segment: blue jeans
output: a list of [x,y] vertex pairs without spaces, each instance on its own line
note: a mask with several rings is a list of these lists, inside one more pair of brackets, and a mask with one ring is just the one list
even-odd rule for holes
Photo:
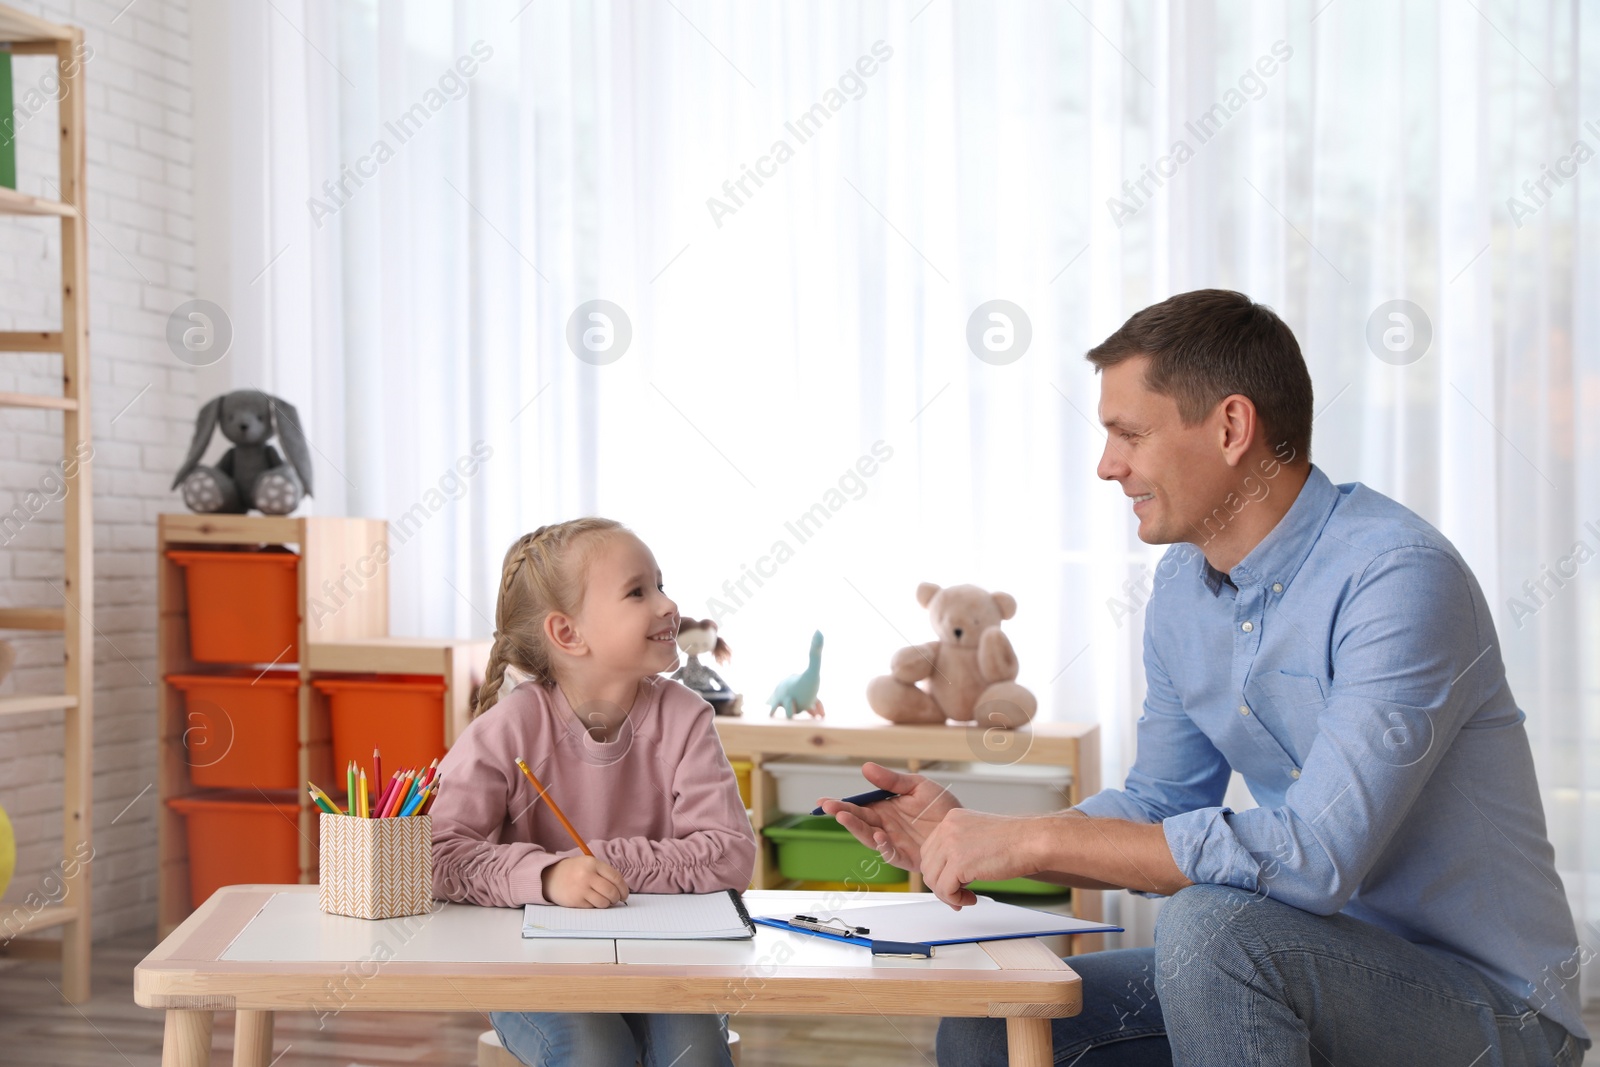
[[511,1012],[492,1012],[489,1018],[504,1047],[529,1067],[683,1067],[732,1067],[728,1048],[726,1016],[706,1014],[651,1014]]
[[[1576,1039],[1476,970],[1346,915],[1319,916],[1229,887],[1202,884],[1182,890],[1165,903],[1156,928],[1156,948],[1115,950],[1072,957],[1067,961],[1083,979],[1083,1012],[1053,1021],[1055,1063],[1064,1067],[1325,1067],[1579,1067],[1584,1049]],[[938,1034],[938,1062],[943,1067],[1007,1063],[1004,1019],[943,1019]]]

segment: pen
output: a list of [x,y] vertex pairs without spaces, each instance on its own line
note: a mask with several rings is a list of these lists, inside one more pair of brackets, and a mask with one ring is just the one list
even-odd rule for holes
[[[843,798],[840,802],[862,806],[868,805],[896,797],[900,795],[883,789],[876,789],[871,791]],[[819,816],[824,814],[822,807],[818,806],[811,811],[812,816]]]
[[789,925],[814,932],[825,933],[857,938],[867,938],[870,934],[870,928],[853,926],[838,919],[821,920],[816,917],[807,915],[795,915],[789,921]]

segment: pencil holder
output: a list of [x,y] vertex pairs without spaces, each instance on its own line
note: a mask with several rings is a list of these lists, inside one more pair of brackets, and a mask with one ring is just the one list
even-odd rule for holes
[[391,818],[363,818],[323,812],[320,817],[320,863],[319,906],[324,912],[368,919],[378,919],[421,914],[432,910],[432,870],[431,817],[426,815]]

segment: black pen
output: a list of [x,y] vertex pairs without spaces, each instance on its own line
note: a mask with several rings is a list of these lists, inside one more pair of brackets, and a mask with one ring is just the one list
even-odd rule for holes
[[[877,789],[868,792],[843,798],[841,802],[862,806],[868,805],[896,797],[900,795],[887,790]],[[824,814],[823,809],[819,806],[812,810],[811,814],[816,817]]]

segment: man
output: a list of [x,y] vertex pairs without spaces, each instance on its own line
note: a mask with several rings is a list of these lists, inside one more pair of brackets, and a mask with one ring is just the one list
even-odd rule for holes
[[[867,764],[868,780],[902,796],[866,808],[829,800],[823,808],[894,863],[921,869],[930,889],[953,907],[974,902],[968,882],[1027,875],[1069,885],[1166,896],[1153,947],[1074,956],[1085,994],[1082,1014],[1053,1024],[1059,1065],[1401,1065],[1578,1064],[1589,1043],[1576,998],[1583,953],[1553,860],[1521,713],[1507,685],[1491,614],[1475,579],[1449,541],[1411,511],[1359,484],[1335,485],[1310,462],[1312,384],[1293,333],[1272,311],[1228,290],[1182,293],[1138,313],[1087,356],[1102,376],[1100,416],[1108,435],[1097,473],[1129,496],[1143,542],[1172,545],[1159,566],[1143,629],[1147,694],[1128,780],[1054,816],[1015,818],[970,812],[928,780]],[[941,1064],[1004,1063],[1005,1033],[1001,1020],[946,1019],[939,1032]],[[1241,773],[1260,806],[1238,813],[1220,805],[1232,770]]]

